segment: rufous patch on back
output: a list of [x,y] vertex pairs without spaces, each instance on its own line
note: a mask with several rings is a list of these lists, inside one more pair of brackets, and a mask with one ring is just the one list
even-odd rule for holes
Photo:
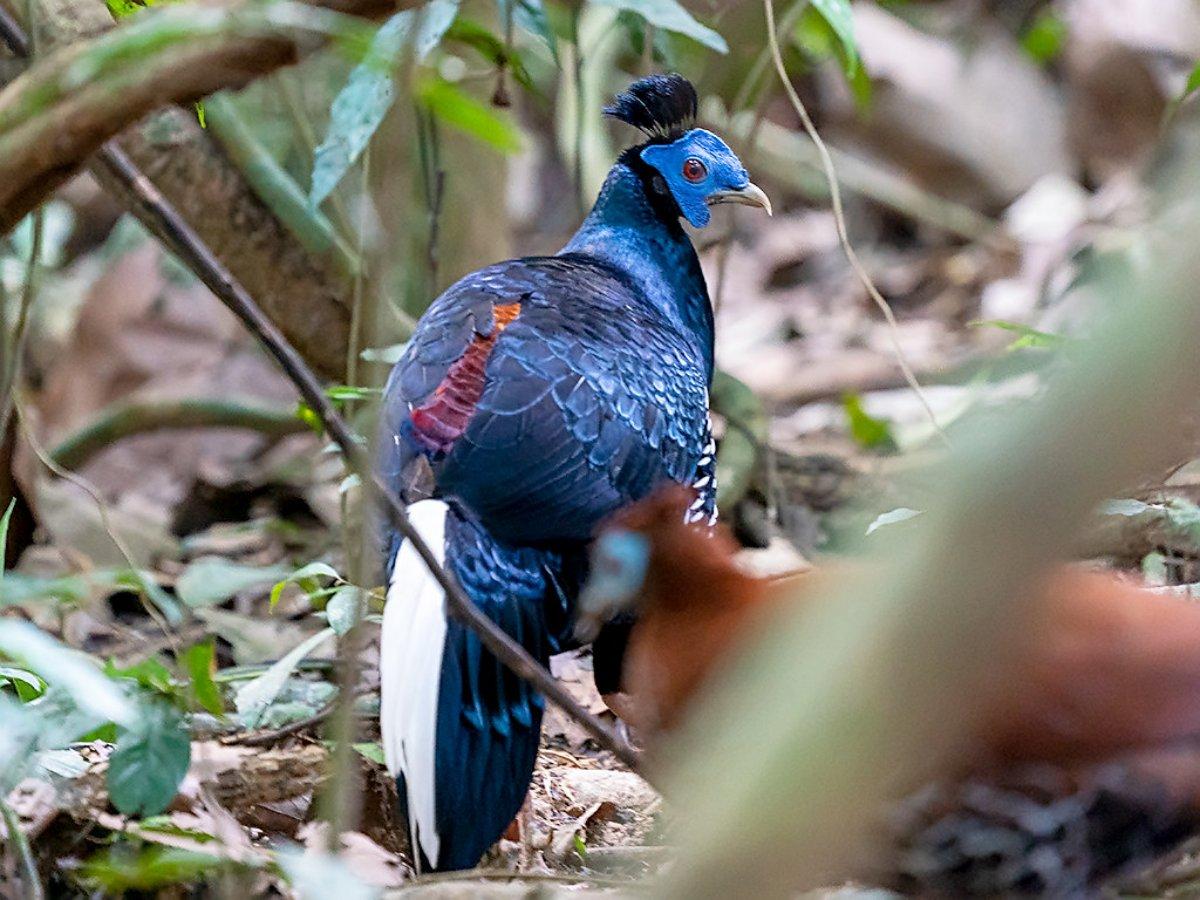
[[504,329],[516,319],[520,311],[520,303],[498,304],[493,307],[493,328],[487,336],[476,334],[461,357],[451,365],[442,381],[424,404],[412,410],[410,416],[416,437],[427,449],[437,452],[448,452],[456,441],[465,431],[483,392],[487,362],[497,340]]

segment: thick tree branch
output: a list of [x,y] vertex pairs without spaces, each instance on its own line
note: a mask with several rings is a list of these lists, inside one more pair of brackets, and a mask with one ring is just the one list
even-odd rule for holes
[[[224,88],[242,86],[251,80],[295,61],[302,53],[325,43],[317,32],[319,13],[309,8],[304,16],[289,15],[289,3],[269,4],[248,3],[224,7],[177,6],[149,12],[126,26],[87,42],[55,51],[0,92],[0,229],[8,229],[28,213],[108,139],[157,108],[173,103],[188,102]],[[360,7],[370,14],[389,8],[382,0],[361,0]]]

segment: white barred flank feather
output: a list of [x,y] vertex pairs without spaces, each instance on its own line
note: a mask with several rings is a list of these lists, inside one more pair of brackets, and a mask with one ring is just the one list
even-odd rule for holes
[[[410,830],[431,866],[437,866],[440,839],[436,827],[436,739],[439,685],[447,623],[444,592],[414,548],[407,540],[400,547],[389,579],[380,645],[381,739],[388,770],[394,777],[404,774]],[[436,500],[425,500],[408,507],[409,520],[434,552],[439,562],[444,564],[447,504]]]

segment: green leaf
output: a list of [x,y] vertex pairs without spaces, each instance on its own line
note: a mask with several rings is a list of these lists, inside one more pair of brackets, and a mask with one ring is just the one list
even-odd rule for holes
[[1184,100],[1200,90],[1200,62],[1192,70],[1186,83],[1184,91],[1180,99]]
[[[362,154],[394,101],[392,71],[407,40],[417,16],[415,10],[404,10],[392,16],[377,31],[364,60],[352,70],[346,83],[333,101],[329,127],[324,140],[315,152],[309,199],[311,206],[317,206],[330,194]],[[422,9],[418,32],[414,39],[414,51],[420,60],[435,48],[454,21],[459,7],[459,0],[432,0]]]
[[356,743],[352,745],[353,749],[368,760],[379,765],[386,765],[385,755],[383,749],[379,743],[375,742],[367,742],[365,743]]
[[325,394],[330,400],[341,402],[373,399],[382,395],[382,389],[368,387],[344,385],[335,385],[325,388]]
[[855,394],[846,394],[843,398],[843,405],[853,438],[862,448],[889,451],[895,451],[897,446],[889,423],[884,420],[875,418],[868,414],[863,406],[861,398]]
[[279,600],[286,585],[293,583],[300,584],[308,594],[312,595],[317,588],[315,579],[324,577],[338,581],[342,580],[339,574],[331,565],[317,561],[308,564],[296,570],[273,586],[270,595],[270,608],[274,609]]
[[366,608],[365,596],[362,590],[352,585],[346,585],[339,589],[329,601],[326,607],[326,613],[330,626],[339,636],[347,633],[361,621]]
[[267,708],[279,694],[288,678],[301,660],[336,634],[332,628],[326,628],[308,638],[271,666],[262,674],[241,686],[235,694],[235,707],[248,728],[257,727]]
[[846,74],[852,77],[859,67],[860,62],[854,27],[852,10],[849,0],[812,0],[812,6],[830,26],[840,40],[844,55]]
[[[542,0],[515,0],[513,14],[515,24],[542,40],[549,50],[555,62],[558,62],[557,40],[551,27]],[[497,0],[499,22],[503,25],[506,21],[511,0]]]
[[445,40],[460,42],[473,48],[495,67],[506,66],[518,84],[530,91],[535,91],[535,85],[522,59],[515,49],[510,50],[501,39],[476,22],[460,16],[445,34]]
[[111,680],[105,677],[88,657],[63,645],[30,623],[11,619],[0,620],[0,651],[10,658],[21,661],[49,684],[58,686],[68,693],[78,707],[103,719],[129,726],[138,720],[137,709]]
[[658,28],[684,35],[722,54],[728,53],[728,45],[720,34],[699,22],[676,0],[592,0],[594,4],[634,12],[651,24]]
[[1029,348],[1050,349],[1058,349],[1070,343],[1070,339],[1063,336],[1039,331],[1021,323],[1004,320],[982,320],[969,323],[971,327],[992,327],[1011,332],[1020,336],[1006,349],[1012,351]]
[[0,665],[0,683],[11,684],[21,702],[28,702],[40,696],[44,693],[46,686],[45,682],[33,672],[17,667]]
[[106,0],[106,5],[111,15],[116,19],[121,19],[138,12],[145,8],[147,4],[140,3],[133,0]]
[[189,695],[199,707],[218,717],[224,714],[224,705],[221,693],[214,680],[216,668],[216,653],[214,639],[210,639],[194,645],[183,652],[179,659],[180,664],[189,677]]
[[1067,37],[1067,27],[1061,17],[1050,10],[1043,10],[1030,25],[1021,38],[1021,46],[1028,56],[1041,66],[1053,61],[1060,56]]
[[0,588],[3,584],[5,565],[4,566],[7,544],[7,534],[11,516],[15,508],[16,500],[14,496],[10,501],[4,513],[0,518]]
[[320,435],[324,433],[324,425],[320,417],[310,405],[303,401],[299,401],[295,413],[296,418],[308,426],[315,434]]
[[101,888],[108,896],[118,896],[135,891],[153,891],[160,888],[173,888],[171,895],[190,893],[177,887],[201,880],[206,874],[225,866],[221,858],[193,851],[147,844],[137,851],[132,845],[118,844],[96,853],[84,865],[80,874],[87,882]]
[[125,668],[118,668],[112,660],[106,663],[104,673],[111,678],[133,680],[142,687],[163,695],[174,697],[177,689],[173,683],[171,671],[156,658],[151,657]]
[[519,130],[510,119],[466,93],[458,87],[441,79],[429,78],[419,84],[416,91],[417,100],[443,122],[452,128],[484,142],[505,153],[516,153],[521,149],[522,143]]
[[265,587],[288,575],[289,570],[282,566],[259,567],[236,563],[221,557],[202,557],[189,564],[176,583],[176,593],[182,601],[192,608],[206,607],[227,601],[238,593],[257,587]]
[[118,811],[131,816],[145,817],[162,813],[174,798],[190,764],[191,748],[189,736],[183,718],[178,711],[164,703],[153,703],[147,705],[139,722],[133,727],[119,730],[117,743],[109,762],[107,785],[111,802]]

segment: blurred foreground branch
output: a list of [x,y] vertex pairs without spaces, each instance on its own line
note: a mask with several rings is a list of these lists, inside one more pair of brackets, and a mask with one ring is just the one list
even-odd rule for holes
[[[660,890],[670,897],[777,896],[841,875],[889,800],[954,762],[986,691],[1003,688],[1005,666],[1029,629],[1029,586],[1051,563],[1069,555],[1082,520],[1101,499],[1119,493],[1141,473],[1160,470],[1179,453],[1181,412],[1200,394],[1200,368],[1195,365],[1200,319],[1193,286],[1200,281],[1200,262],[1171,239],[1200,227],[1200,211],[1185,204],[1200,188],[1193,173],[1166,185],[1161,195],[1181,205],[1163,218],[1136,257],[1143,265],[1106,269],[1097,285],[1111,314],[1043,399],[1016,412],[1003,426],[979,424],[971,435],[960,430],[947,462],[932,474],[945,491],[904,533],[886,535],[875,565],[827,587],[821,600],[786,606],[735,671],[729,672],[674,745],[666,791],[679,803],[678,826],[685,850]],[[1194,157],[1179,169],[1198,169]]]

